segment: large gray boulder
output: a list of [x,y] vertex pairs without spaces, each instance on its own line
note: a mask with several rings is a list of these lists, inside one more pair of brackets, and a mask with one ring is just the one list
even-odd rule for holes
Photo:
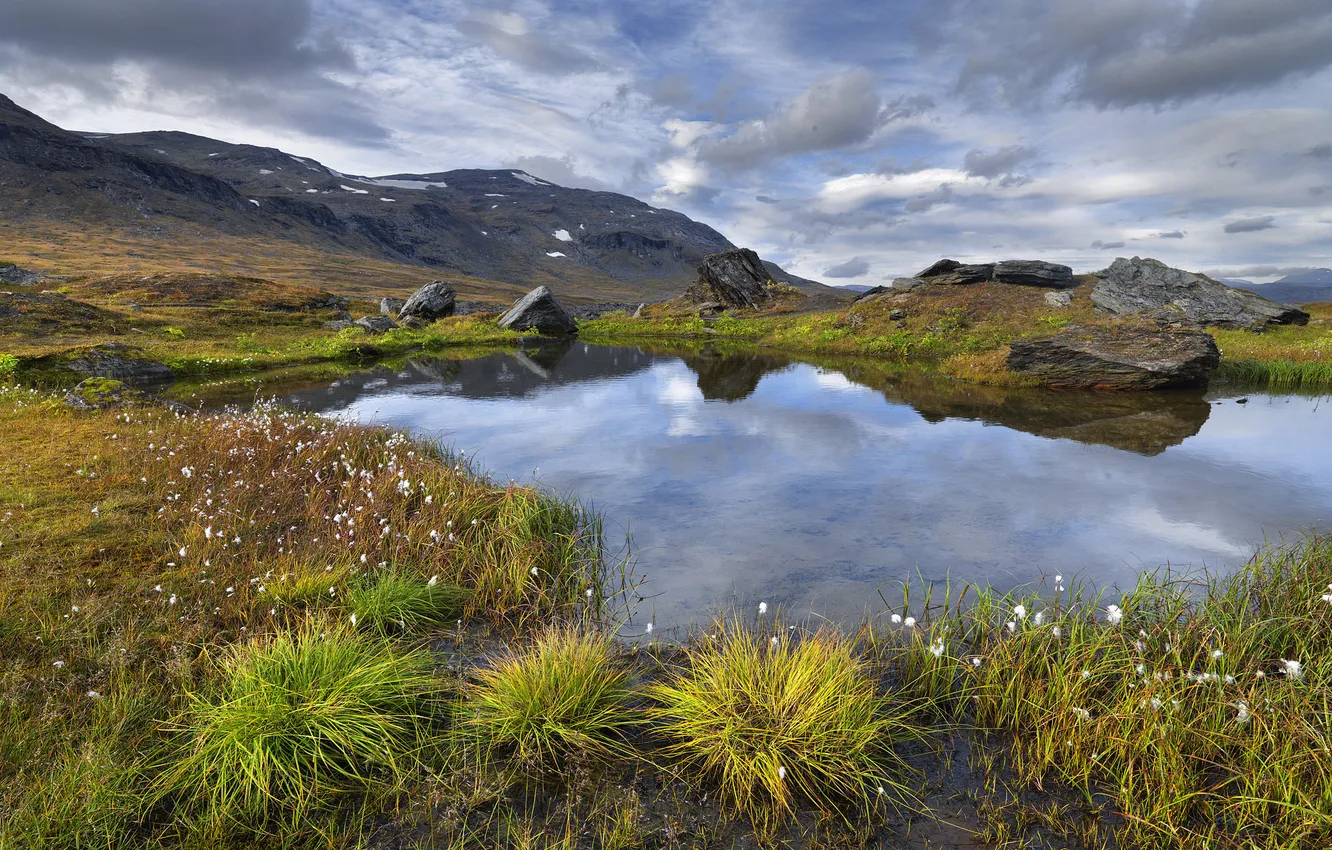
[[380,313],[391,317],[400,314],[407,301],[403,299],[385,296],[381,298],[379,302]]
[[995,264],[991,263],[977,264],[965,264],[949,259],[942,259],[913,276],[933,284],[966,285],[988,282],[993,276]]
[[85,377],[113,379],[130,385],[147,384],[159,384],[172,381],[175,377],[172,371],[164,364],[144,358],[142,350],[119,343],[109,343],[91,348],[64,364],[64,368]]
[[538,287],[519,299],[499,321],[499,327],[519,331],[534,329],[544,335],[555,335],[576,333],[575,321],[559,303],[551,291],[544,285]]
[[1027,286],[1058,288],[1067,288],[1075,285],[1072,269],[1067,265],[1031,260],[1009,260],[995,263],[993,271],[993,280],[998,283]]
[[1070,389],[1143,390],[1205,386],[1220,361],[1219,349],[1210,334],[1197,330],[1165,330],[1139,326],[1120,326],[1103,328],[1070,328],[1054,336],[1040,339],[1019,340],[1011,344],[1006,366],[1013,372],[1037,379],[1049,387]]
[[407,299],[397,313],[399,321],[411,320],[424,323],[431,322],[454,314],[456,305],[456,290],[444,281],[435,281],[420,288]]
[[758,307],[773,298],[767,287],[770,275],[757,254],[750,249],[734,249],[705,257],[698,270],[698,280],[685,293],[686,298],[694,303],[718,302],[728,308]]
[[1090,296],[1095,306],[1117,315],[1128,315],[1170,308],[1179,311],[1186,320],[1199,325],[1236,329],[1260,329],[1269,324],[1307,324],[1309,313],[1292,306],[1275,302],[1249,291],[1232,287],[1205,276],[1170,267],[1155,259],[1134,257],[1116,259],[1108,268],[1096,273],[1098,280]]

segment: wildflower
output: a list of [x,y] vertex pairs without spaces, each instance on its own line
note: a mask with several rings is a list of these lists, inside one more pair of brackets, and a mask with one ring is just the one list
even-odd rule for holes
[[916,624],[917,620],[913,617],[908,616],[903,620],[905,627],[909,628],[913,628]]
[[1246,702],[1241,700],[1231,704],[1238,710],[1236,721],[1241,724],[1246,723],[1250,717],[1250,712]]
[[74,613],[79,613],[80,609],[79,610],[79,606],[76,605],[71,607],[71,611]]
[[186,551],[187,553],[186,547],[182,546],[179,551],[179,557],[183,559],[186,557]]
[[586,596],[590,601],[593,596],[593,589],[589,587],[586,591]]
[[1027,614],[1027,610],[1025,606],[1019,603],[1014,609],[1015,618],[1020,621],[1026,618]]
[[349,618],[351,625],[356,626],[357,622],[357,616],[354,612],[350,614]]
[[1073,707],[1071,710],[1080,720],[1087,721],[1091,719],[1091,715],[1089,711],[1080,707]]
[[1033,616],[1033,624],[1038,627],[1043,625],[1045,613],[1042,609],[1042,611],[1036,612]]
[[1062,630],[1060,626],[1056,626],[1052,628],[1052,633],[1055,638],[1062,638]]
[[102,695],[98,691],[94,690],[90,690],[87,692],[87,696],[92,699],[101,699]]
[[1283,668],[1282,672],[1289,678],[1293,680],[1300,680],[1303,674],[1302,669],[1302,662],[1295,660],[1282,659],[1281,662]]
[[890,616],[890,622],[894,625],[899,625],[902,623],[902,619],[901,615],[895,613]]
[[759,615],[762,616],[766,614],[768,606],[766,602],[760,602],[758,608]]
[[1212,651],[1211,656],[1214,659],[1219,659],[1225,656],[1221,649],[1217,649]]
[[438,574],[431,576],[427,583],[428,586],[435,586],[438,582]]
[[1112,625],[1116,625],[1120,623],[1123,617],[1123,610],[1118,606],[1113,604],[1106,607],[1107,621]]
[[66,663],[62,660],[58,660],[54,662],[52,666],[58,669],[64,667]]
[[978,668],[982,665],[982,658],[978,656],[971,658],[972,666]]
[[942,639],[937,639],[931,646],[929,652],[936,658],[940,658],[944,651],[944,645]]
[[651,634],[653,630],[653,624],[649,622],[646,625],[645,630],[645,634]]
[[777,636],[773,636],[770,641],[773,648],[777,647],[779,640]]
[[537,567],[533,566],[530,571],[531,575],[534,577],[538,577],[539,571]]
[[1084,680],[1090,678],[1092,674],[1089,670],[1085,669],[1081,671],[1081,676]]
[[1007,629],[1010,634],[1014,634],[1016,630],[1016,623],[1013,621],[1008,621],[1006,624]]
[[786,774],[786,770],[784,766],[778,766],[778,774],[779,780],[784,780]]

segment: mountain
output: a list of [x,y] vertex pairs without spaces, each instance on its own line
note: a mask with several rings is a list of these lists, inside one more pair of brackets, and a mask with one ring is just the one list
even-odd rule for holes
[[[134,234],[134,250],[124,254],[158,262],[174,251],[182,263],[197,268],[220,248],[203,249],[200,244],[253,245],[255,254],[282,253],[284,244],[299,250],[306,265],[328,265],[305,259],[330,254],[376,261],[384,268],[408,268],[499,283],[495,293],[506,300],[515,291],[544,283],[571,300],[653,300],[676,295],[693,282],[703,256],[735,247],[721,233],[682,214],[615,193],[560,187],[520,171],[471,169],[371,177],[343,174],[313,159],[270,148],[232,144],[180,132],[117,134],[74,133],[55,126],[0,95],[0,209],[5,209],[5,229],[41,245],[73,230]],[[842,291],[791,275],[770,263],[774,279],[785,280],[811,294],[838,295]],[[99,239],[99,251],[116,250],[117,236]]]
[[1332,302],[1332,269],[1319,268],[1305,270],[1266,284],[1254,284],[1246,282],[1236,285],[1282,303],[1297,304],[1320,302]]
[[871,285],[857,284],[841,284],[836,286],[836,288],[843,289],[853,292],[860,293],[866,292],[875,287]]

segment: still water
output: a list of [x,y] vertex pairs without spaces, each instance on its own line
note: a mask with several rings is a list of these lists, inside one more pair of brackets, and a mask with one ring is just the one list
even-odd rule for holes
[[910,577],[982,582],[1006,589],[1058,573],[1081,576],[1101,586],[1132,584],[1140,570],[1165,565],[1233,569],[1263,543],[1332,525],[1332,399],[1228,392],[1118,395],[1001,390],[892,374],[869,362],[835,362],[818,366],[769,355],[725,354],[707,348],[674,354],[574,342],[459,361],[425,356],[289,393],[286,400],[326,414],[403,428],[465,451],[496,479],[533,482],[603,510],[610,538],[631,531],[638,574],[647,580],[637,618],[654,620],[658,630],[702,621],[729,604],[778,603],[794,614],[854,621]]

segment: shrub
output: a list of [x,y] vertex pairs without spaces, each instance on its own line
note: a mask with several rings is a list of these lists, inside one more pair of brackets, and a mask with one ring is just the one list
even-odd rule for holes
[[561,769],[574,757],[606,758],[627,753],[621,734],[635,719],[628,706],[627,673],[614,661],[611,638],[564,628],[551,628],[527,648],[516,650],[479,675],[477,684],[471,689],[462,724],[463,734],[479,745],[487,762],[503,760],[522,773],[535,776]]
[[911,733],[904,719],[876,695],[873,682],[854,653],[849,640],[829,630],[799,638],[784,636],[773,641],[735,623],[688,649],[689,667],[674,680],[650,688],[657,705],[647,712],[669,739],[668,754],[678,759],[686,772],[718,781],[724,799],[761,829],[770,828],[791,812],[797,795],[826,811],[835,811],[850,801],[865,807],[884,789],[904,790],[883,767],[901,767],[890,746]]
[[417,768],[429,727],[436,690],[427,653],[403,653],[382,642],[359,635],[349,629],[316,619],[299,628],[231,649],[219,669],[220,680],[210,693],[193,695],[184,720],[185,741],[161,781],[163,791],[199,805],[208,824],[234,823],[257,829],[278,816],[298,822],[303,815],[325,807],[349,793],[395,785]]
[[0,354],[0,375],[8,375],[14,373],[17,369],[20,362],[18,357],[8,354]]

